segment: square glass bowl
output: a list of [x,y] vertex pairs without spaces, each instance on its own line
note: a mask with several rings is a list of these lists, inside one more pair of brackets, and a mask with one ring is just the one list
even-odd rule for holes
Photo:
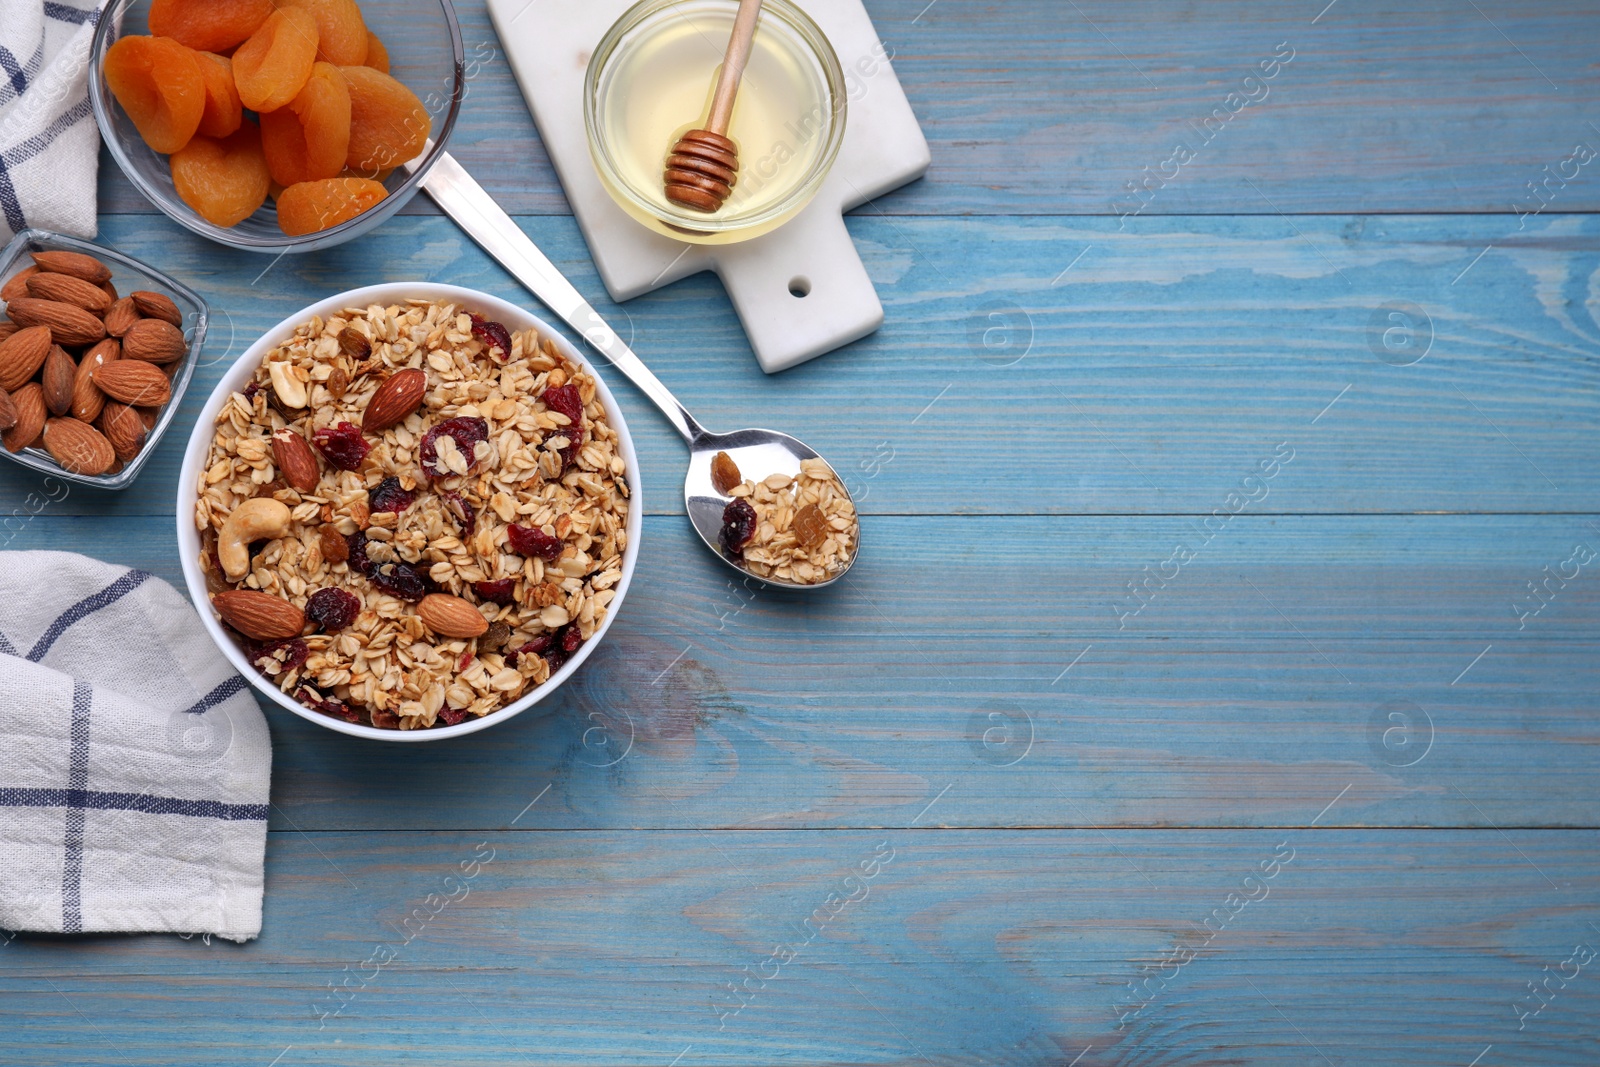
[[[344,222],[314,233],[290,237],[279,229],[274,201],[271,197],[252,215],[231,227],[219,226],[203,218],[177,195],[167,156],[149,148],[110,90],[102,71],[105,54],[120,36],[147,34],[151,0],[109,0],[99,18],[91,49],[89,68],[89,96],[101,137],[126,178],[157,208],[190,231],[234,249],[270,254],[302,253],[334,246],[366,233],[399,211],[419,189],[430,168],[443,155],[466,94],[466,69],[463,39],[451,0],[400,0],[361,4],[363,20],[385,45],[391,65],[390,74],[416,94],[431,118],[430,141],[418,159],[396,168],[381,181],[389,195],[368,210]],[[246,121],[254,121],[253,112],[246,111]]]
[[112,283],[122,296],[139,289],[163,293],[175,302],[183,318],[183,331],[189,349],[171,375],[171,398],[161,411],[156,425],[147,432],[143,449],[119,471],[102,475],[82,475],[63,470],[43,448],[31,447],[15,453],[0,448],[0,456],[46,474],[83,485],[114,490],[124,489],[133,482],[175,417],[205,341],[208,319],[208,306],[196,292],[146,264],[108,248],[68,236],[35,229],[22,230],[0,254],[0,284],[31,264],[28,253],[49,250],[78,252],[96,258],[112,270]]

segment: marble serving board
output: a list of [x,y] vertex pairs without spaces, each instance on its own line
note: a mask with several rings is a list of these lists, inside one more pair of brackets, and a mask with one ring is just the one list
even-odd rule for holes
[[705,269],[716,271],[728,292],[761,367],[768,373],[783,370],[869,334],[883,322],[883,308],[844,224],[842,213],[922,175],[930,163],[929,147],[861,0],[807,0],[802,6],[829,38],[845,71],[849,95],[846,133],[834,167],[812,203],[780,229],[744,243],[718,246],[687,245],[647,230],[616,205],[597,177],[589,155],[583,121],[583,80],[590,54],[608,28],[631,4],[631,0],[487,0],[488,10],[610,296],[621,302]]

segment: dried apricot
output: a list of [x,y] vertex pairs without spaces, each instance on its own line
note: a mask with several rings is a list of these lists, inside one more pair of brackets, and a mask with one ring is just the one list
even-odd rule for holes
[[255,212],[265,201],[270,179],[258,129],[253,123],[245,123],[233,135],[220,139],[197,136],[181,151],[173,154],[169,161],[174,184],[181,198],[205,219],[219,226],[232,226]]
[[353,0],[287,0],[290,4],[308,11],[315,17],[319,30],[319,45],[316,59],[338,65],[360,65],[366,61],[368,48],[368,33],[359,9]]
[[349,220],[364,212],[382,200],[388,191],[379,183],[359,178],[331,178],[322,180],[298,183],[287,187],[277,199],[278,223],[285,234],[296,236],[318,232]]
[[284,7],[273,12],[254,34],[237,49],[232,58],[235,81],[243,106],[259,112],[270,112],[287,104],[297,96],[309,78],[316,59],[318,40],[317,20],[306,10],[298,7]]
[[407,87],[389,75],[364,66],[341,67],[345,75],[351,100],[351,128],[347,165],[358,172],[365,173],[396,166],[416,157],[422,150],[431,131],[431,119],[421,102]]
[[149,29],[153,35],[170,37],[195,50],[217,52],[233,47],[251,36],[272,13],[274,6],[271,0],[152,0],[148,16]]
[[390,72],[390,59],[386,48],[378,37],[369,30],[367,34],[367,51],[364,65],[386,74]]
[[196,52],[197,63],[205,83],[206,99],[198,130],[200,134],[215,138],[225,137],[238,130],[242,122],[242,107],[233,78],[231,62],[228,58],[209,52]]
[[344,167],[350,134],[350,98],[341,69],[329,63],[317,62],[304,88],[287,106],[261,116],[261,129],[264,152],[274,181],[284,186],[338,176]]
[[127,36],[118,39],[105,55],[103,71],[109,87],[151,150],[168,154],[182,148],[196,132],[206,104],[205,81],[193,51],[169,37]]

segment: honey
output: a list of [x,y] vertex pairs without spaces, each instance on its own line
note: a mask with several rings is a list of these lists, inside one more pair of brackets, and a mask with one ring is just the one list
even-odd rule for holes
[[692,213],[666,199],[662,179],[665,157],[683,133],[703,126],[737,5],[730,0],[680,0],[642,4],[626,14],[598,49],[590,65],[588,111],[592,152],[603,183],[621,206],[645,225],[669,236],[698,243],[730,243],[766,233],[799,212],[821,182],[842,138],[845,95],[839,89],[837,60],[813,24],[789,5],[771,1],[764,7],[726,134],[739,148],[739,177],[727,202],[716,213]]

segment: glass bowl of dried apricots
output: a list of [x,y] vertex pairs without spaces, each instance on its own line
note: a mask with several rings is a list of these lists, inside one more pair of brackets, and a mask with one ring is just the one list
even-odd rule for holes
[[375,227],[407,203],[447,143],[458,116],[466,81],[463,41],[451,0],[385,0],[362,5],[356,0],[110,0],[97,26],[90,69],[90,96],[101,135],[129,180],[166,215],[198,234],[234,248],[268,253],[305,252],[340,244]]

